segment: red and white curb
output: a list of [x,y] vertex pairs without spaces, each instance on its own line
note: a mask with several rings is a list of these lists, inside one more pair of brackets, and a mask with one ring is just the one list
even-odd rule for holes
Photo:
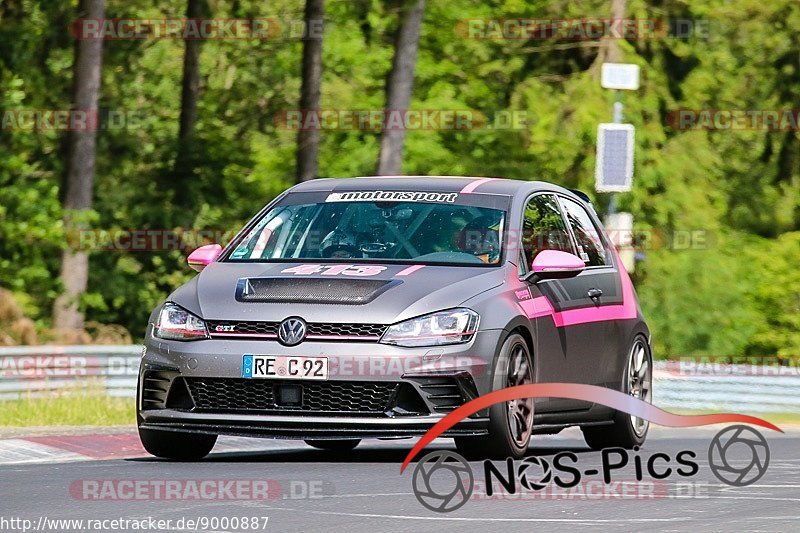
[[[138,436],[135,432],[112,434],[52,435],[0,439],[0,465],[28,464],[123,459],[149,457],[148,453],[143,449]],[[302,441],[268,441],[238,437],[221,437],[211,453],[254,452],[281,449],[304,448]]]

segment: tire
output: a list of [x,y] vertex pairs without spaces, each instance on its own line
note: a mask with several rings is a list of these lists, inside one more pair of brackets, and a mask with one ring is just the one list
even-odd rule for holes
[[205,457],[213,448],[217,439],[217,435],[212,435],[143,429],[139,428],[139,436],[142,444],[146,451],[156,457],[179,461],[196,461]]
[[343,452],[352,450],[360,443],[360,439],[343,439],[341,440],[305,440],[305,443],[310,446],[318,449],[332,451],[338,451]]
[[[512,458],[519,459],[526,454],[531,437],[533,425],[533,408],[534,404],[532,399],[523,399],[510,402],[504,402],[493,405],[489,409],[488,435],[476,437],[458,437],[454,439],[458,451],[465,457],[472,460]],[[517,385],[533,383],[533,366],[531,354],[525,339],[520,334],[512,334],[507,338],[495,360],[494,367],[492,389],[494,391]],[[524,361],[525,367],[521,366]]]
[[[616,411],[612,423],[607,425],[581,427],[585,441],[593,450],[599,450],[610,447],[619,447],[631,450],[634,446],[642,446],[646,439],[649,428],[649,422],[632,416],[624,412]],[[622,382],[623,392],[648,402],[652,400],[652,357],[650,349],[644,337],[639,334],[634,340],[628,352],[627,361]]]

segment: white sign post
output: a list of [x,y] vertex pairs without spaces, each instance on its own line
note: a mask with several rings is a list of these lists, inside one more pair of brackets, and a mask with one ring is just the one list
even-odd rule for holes
[[627,90],[637,90],[639,87],[639,73],[640,69],[638,65],[630,64],[604,63],[601,68],[601,86],[606,89]]
[[635,127],[629,124],[606,123],[599,125],[598,131],[595,174],[595,187],[598,192],[627,192],[632,189],[633,169],[634,141]]
[[632,189],[635,128],[630,124],[623,124],[622,90],[638,90],[640,67],[634,64],[604,63],[601,68],[601,84],[603,88],[616,90],[616,101],[613,108],[613,123],[599,125],[596,156],[595,185],[597,191],[611,193],[605,228],[618,233],[618,239],[612,239],[619,252],[623,263],[629,272],[633,272],[635,265],[635,249],[624,239],[619,239],[619,235],[625,233],[632,234],[633,218],[629,213],[616,213],[616,192],[627,192]]

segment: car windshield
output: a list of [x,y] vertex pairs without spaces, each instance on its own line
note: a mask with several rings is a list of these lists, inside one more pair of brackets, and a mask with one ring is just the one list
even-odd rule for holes
[[344,260],[378,260],[402,262],[489,265],[498,264],[501,256],[501,243],[505,214],[502,210],[444,203],[347,201],[278,205],[267,212],[249,233],[237,245],[227,260],[234,262],[260,262],[317,259]]

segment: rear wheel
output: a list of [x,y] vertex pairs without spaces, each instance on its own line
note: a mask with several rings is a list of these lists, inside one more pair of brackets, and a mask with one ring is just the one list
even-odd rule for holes
[[[530,397],[496,404],[489,408],[489,435],[477,437],[455,437],[455,444],[460,453],[470,459],[521,457],[527,452],[533,427],[534,402]],[[533,383],[533,366],[530,351],[524,338],[518,334],[513,334],[506,339],[495,362],[493,385],[493,390]]]
[[181,461],[195,461],[204,458],[213,448],[217,439],[216,435],[154,430],[139,428],[139,434],[142,445],[148,453],[157,457]]
[[355,448],[360,443],[360,439],[344,439],[340,440],[305,440],[306,444],[312,447],[324,450],[335,451],[349,451]]
[[[611,425],[583,427],[582,431],[586,442],[591,448],[597,450],[609,447],[619,447],[630,449],[636,446],[641,446],[645,441],[649,427],[649,421],[623,412],[617,412]],[[652,399],[652,358],[649,347],[643,336],[636,336],[628,353],[624,382],[624,392],[638,399],[650,403]]]

